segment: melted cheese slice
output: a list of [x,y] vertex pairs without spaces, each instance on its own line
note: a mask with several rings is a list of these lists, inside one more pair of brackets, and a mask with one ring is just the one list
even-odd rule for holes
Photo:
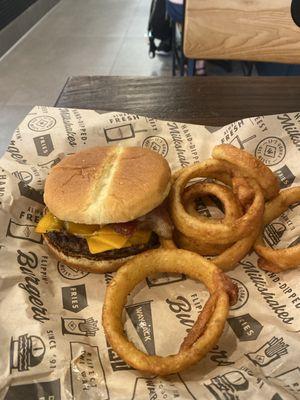
[[150,239],[151,235],[151,231],[149,230],[137,230],[132,236],[128,238],[127,245],[128,246],[143,244],[147,243]]
[[63,225],[62,221],[61,221],[55,217],[52,213],[48,212],[40,219],[40,220],[37,225],[35,231],[38,233],[46,233],[52,231],[58,231],[62,229]]
[[103,252],[109,250],[123,248],[126,243],[128,239],[124,236],[113,232],[110,234],[106,233],[102,234],[101,231],[95,235],[93,235],[87,238],[86,239],[88,244],[89,250],[92,254]]
[[138,230],[129,238],[123,235],[119,234],[114,231],[109,227],[104,227],[95,235],[86,238],[90,252],[93,254],[115,249],[119,249],[125,247],[129,247],[135,245],[146,244],[149,240],[151,235],[151,231],[143,230]]
[[70,222],[65,222],[58,220],[54,215],[49,212],[47,212],[39,222],[36,228],[36,233],[46,233],[52,231],[59,231],[65,226],[68,232],[72,234],[85,237],[88,243],[89,251],[93,254],[100,253],[105,251],[147,243],[149,240],[151,235],[151,231],[145,230],[137,230],[132,236],[128,237],[119,233],[115,232],[113,228],[109,226],[105,226],[99,230],[99,225],[94,225],[78,224]]
[[75,235],[83,236],[90,235],[99,230],[99,225],[93,225],[81,224],[70,222],[66,222],[65,225],[68,232]]

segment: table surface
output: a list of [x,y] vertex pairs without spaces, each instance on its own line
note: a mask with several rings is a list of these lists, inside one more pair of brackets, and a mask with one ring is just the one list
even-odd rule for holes
[[300,77],[177,77],[127,77],[105,76],[75,76],[68,79],[54,106],[61,107],[95,109],[101,112],[116,111],[133,113],[159,119],[215,126],[221,126],[239,119],[259,115],[264,115],[300,111]]

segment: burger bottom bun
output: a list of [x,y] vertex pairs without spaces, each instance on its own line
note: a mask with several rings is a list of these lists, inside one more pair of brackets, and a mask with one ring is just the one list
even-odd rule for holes
[[101,274],[109,272],[114,272],[121,266],[129,260],[134,257],[134,255],[126,257],[113,260],[91,260],[84,257],[77,257],[69,256],[65,254],[52,245],[48,238],[43,234],[44,241],[47,245],[50,251],[57,259],[66,265],[78,269],[94,273],[98,273]]

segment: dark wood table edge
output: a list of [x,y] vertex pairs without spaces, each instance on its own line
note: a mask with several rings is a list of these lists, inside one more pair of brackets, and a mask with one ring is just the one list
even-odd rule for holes
[[[300,76],[271,76],[267,77],[259,76],[218,76],[196,77],[146,76],[89,75],[73,75],[67,79],[55,103],[56,108],[74,108],[95,110],[100,113],[115,112],[124,112],[161,120],[174,121],[199,125],[218,126],[225,126],[237,120],[259,116],[275,115],[283,113],[299,112],[298,100],[300,96]],[[166,112],[166,103],[159,104],[154,98],[159,93],[160,83],[166,86],[170,82],[174,82],[173,87],[177,87],[176,95],[183,93],[179,100],[179,107],[174,108],[174,100]],[[197,82],[195,91],[199,97],[199,105],[190,110],[186,88],[193,88],[193,82]],[[233,102],[232,107],[228,107],[228,103],[220,101],[221,96],[217,97],[221,90]],[[154,87],[154,92],[147,91],[145,96],[150,106],[142,104],[145,98],[141,95],[145,80],[145,89]],[[92,89],[90,94],[90,89],[95,85],[97,89],[94,100]],[[206,99],[206,94],[212,92],[211,97]],[[262,101],[263,106],[261,110],[258,103]],[[129,93],[123,90],[128,85]],[[117,97],[110,97],[111,92]],[[71,102],[67,97],[74,98]],[[162,102],[166,97],[165,91]],[[104,97],[108,95],[108,102]],[[102,85],[104,93],[100,90]],[[120,85],[117,83],[120,78]],[[82,89],[82,96],[79,94]],[[189,82],[187,86],[184,82]],[[78,87],[78,92],[74,89]]]
[[60,91],[60,92],[54,104],[54,107],[58,107],[58,104],[63,93],[66,87],[69,82],[73,77],[74,76],[69,76],[66,81],[61,90]]

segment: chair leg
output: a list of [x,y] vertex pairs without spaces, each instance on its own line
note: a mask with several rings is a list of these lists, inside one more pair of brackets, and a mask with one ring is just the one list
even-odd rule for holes
[[188,76],[193,76],[195,75],[195,71],[196,61],[195,59],[188,59]]
[[185,57],[183,51],[183,37],[181,34],[180,41],[180,67],[179,65],[180,69],[180,76],[184,76],[184,65]]
[[172,76],[176,76],[176,71],[178,66],[180,76],[184,76],[184,65],[185,57],[183,51],[182,35],[181,37],[179,46],[177,46],[176,27],[176,22],[172,21]]
[[253,69],[254,64],[251,62],[242,62],[241,64],[243,72],[243,75],[246,76],[251,76]]

